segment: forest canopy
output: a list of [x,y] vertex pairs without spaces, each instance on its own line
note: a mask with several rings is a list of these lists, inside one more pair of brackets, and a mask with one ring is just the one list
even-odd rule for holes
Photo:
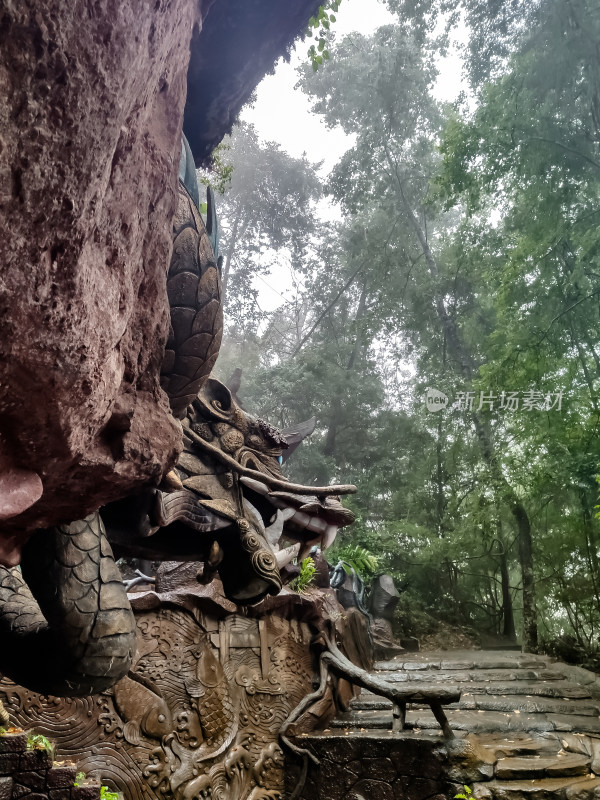
[[[353,136],[353,143],[325,180],[314,165],[261,140],[249,125],[237,126],[223,157],[233,167],[230,184],[219,198],[228,335],[216,370],[226,379],[236,366],[244,369],[240,395],[247,409],[283,427],[315,414],[318,428],[287,465],[291,477],[303,482],[354,481],[359,489],[351,504],[359,519],[343,539],[371,550],[402,587],[405,626],[427,614],[489,634],[519,639],[528,651],[568,639],[588,660],[598,655],[600,626],[600,574],[596,510],[600,456],[598,380],[600,367],[600,4],[589,0],[387,0],[394,21],[370,35],[324,33],[328,57],[315,72],[309,62],[298,79],[315,112]],[[463,55],[469,88],[454,104],[439,103],[433,91],[440,59],[457,24],[467,32]],[[293,298],[267,314],[257,306],[256,279],[276,264],[286,264],[293,276]],[[340,204],[340,222],[326,221],[317,213],[323,197]]]

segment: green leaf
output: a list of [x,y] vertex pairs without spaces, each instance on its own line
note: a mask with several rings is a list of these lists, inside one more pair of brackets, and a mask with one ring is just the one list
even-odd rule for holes
[[290,582],[290,588],[292,588],[298,592],[302,592],[313,582],[316,571],[314,560],[309,556],[302,561],[300,574]]

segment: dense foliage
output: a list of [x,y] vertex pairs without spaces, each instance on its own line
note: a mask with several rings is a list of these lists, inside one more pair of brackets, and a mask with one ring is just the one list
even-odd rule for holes
[[[497,636],[520,637],[529,649],[567,639],[587,658],[595,657],[600,631],[599,525],[595,512],[600,455],[598,382],[600,378],[600,6],[592,0],[461,0],[388,0],[396,21],[368,37],[358,34],[323,44],[332,57],[315,72],[308,64],[300,82],[329,126],[340,125],[354,140],[322,187],[314,168],[258,141],[254,132],[238,128],[232,143],[233,182],[222,203],[228,301],[232,328],[218,369],[224,378],[238,365],[245,369],[241,395],[247,407],[281,426],[316,414],[318,429],[289,464],[293,477],[306,481],[353,480],[360,489],[351,502],[359,520],[344,542],[369,549],[397,579],[414,607]],[[457,19],[470,34],[464,53],[471,92],[454,106],[439,104],[433,94],[438,58]],[[284,261],[295,275],[294,296],[269,315],[253,312],[254,276]],[[341,205],[342,222],[320,223],[315,205],[323,192]]]

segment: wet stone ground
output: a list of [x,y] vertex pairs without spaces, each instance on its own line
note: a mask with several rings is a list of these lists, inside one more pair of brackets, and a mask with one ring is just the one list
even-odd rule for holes
[[556,662],[547,657],[508,651],[465,651],[404,654],[375,665],[377,675],[409,687],[456,686],[463,692],[459,702],[445,707],[455,740],[445,741],[428,706],[408,706],[406,730],[399,734],[392,733],[392,703],[365,691],[352,702],[350,710],[333,720],[328,731],[301,737],[298,743],[309,748],[322,762],[319,768],[312,767],[300,800],[426,800],[453,796],[456,787],[466,783],[473,789],[476,798],[511,800],[558,798],[562,800],[600,800],[600,685],[598,676],[583,669]]

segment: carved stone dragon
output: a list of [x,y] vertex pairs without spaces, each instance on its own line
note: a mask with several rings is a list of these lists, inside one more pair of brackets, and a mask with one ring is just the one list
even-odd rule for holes
[[176,466],[158,486],[108,506],[85,519],[35,533],[10,562],[0,568],[0,672],[34,691],[61,696],[82,696],[105,690],[128,673],[135,649],[135,622],[109,540],[119,553],[141,558],[204,561],[204,581],[219,573],[227,597],[240,604],[253,603],[281,589],[280,568],[318,541],[324,549],[332,544],[339,526],[350,524],[354,516],[340,504],[337,496],[355,491],[355,486],[299,486],[286,481],[279,466],[289,445],[299,441],[292,431],[280,431],[245,412],[225,385],[208,377],[218,355],[222,331],[221,279],[217,256],[217,226],[212,195],[208,194],[208,221],[206,227],[198,211],[198,192],[189,152],[184,146],[180,166],[179,205],[173,224],[174,245],[166,285],[171,311],[171,330],[162,367],[162,383],[175,418],[182,423],[183,451]]

